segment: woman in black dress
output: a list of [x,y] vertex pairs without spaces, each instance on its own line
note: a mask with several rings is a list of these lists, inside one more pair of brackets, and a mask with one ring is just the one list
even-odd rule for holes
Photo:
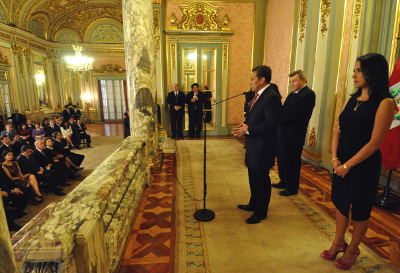
[[[381,54],[371,53],[358,58],[355,65],[353,77],[355,86],[358,90],[346,103],[342,112],[339,117],[339,124],[334,133],[332,141],[332,160],[334,172],[332,182],[332,201],[337,209],[336,216],[336,231],[334,241],[330,249],[323,252],[321,256],[328,260],[335,260],[338,252],[344,252],[343,256],[336,262],[336,266],[343,269],[350,269],[360,253],[358,247],[367,232],[369,220],[378,186],[381,167],[381,154],[379,149],[390,126],[395,113],[395,104],[390,94],[389,87],[388,62]],[[344,237],[351,218],[353,222],[353,235],[350,244],[346,243]]]
[[129,111],[128,108],[124,114],[123,125],[124,123],[124,139],[129,136],[130,136],[130,124],[129,115]]

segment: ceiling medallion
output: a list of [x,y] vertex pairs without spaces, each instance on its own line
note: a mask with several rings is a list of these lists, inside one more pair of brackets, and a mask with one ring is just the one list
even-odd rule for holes
[[223,22],[218,21],[218,9],[220,8],[209,3],[203,2],[193,2],[187,5],[181,5],[182,16],[180,21],[178,23],[176,16],[172,13],[168,19],[171,23],[171,29],[194,30],[206,30],[210,31],[223,30],[231,30],[228,27],[229,19],[226,14],[222,21]]
[[93,69],[93,68],[92,64],[93,60],[92,58],[83,57],[81,53],[83,51],[83,47],[78,45],[72,45],[72,46],[75,51],[75,56],[73,57],[66,57],[67,64],[67,68],[72,71],[77,72],[85,72],[85,71]]

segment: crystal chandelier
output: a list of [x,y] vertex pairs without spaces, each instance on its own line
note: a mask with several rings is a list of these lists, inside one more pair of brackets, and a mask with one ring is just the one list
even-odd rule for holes
[[83,50],[82,46],[76,45],[72,45],[72,46],[75,51],[75,56],[73,57],[66,57],[67,64],[67,68],[70,70],[77,72],[82,72],[93,69],[93,68],[92,64],[93,60],[92,58],[83,57],[81,53]]

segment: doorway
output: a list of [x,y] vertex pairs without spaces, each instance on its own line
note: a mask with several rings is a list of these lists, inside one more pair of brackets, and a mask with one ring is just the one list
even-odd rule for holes
[[[206,112],[206,129],[212,134],[217,134],[217,132],[220,127],[220,123],[218,122],[221,112],[220,107],[214,106],[215,102],[219,101],[221,97],[220,88],[221,90],[221,52],[222,44],[205,44],[179,43],[178,46],[179,53],[178,70],[178,78],[182,91],[186,94],[191,91],[191,85],[194,83],[198,83],[200,87],[200,91],[204,92],[206,96],[206,101],[204,104],[204,108]],[[186,132],[189,127],[189,122],[187,105],[185,105],[185,113],[184,126]]]
[[126,84],[126,80],[107,80],[99,80],[99,96],[100,100],[101,116],[102,122],[108,122],[123,121],[123,114],[127,108],[127,99]]

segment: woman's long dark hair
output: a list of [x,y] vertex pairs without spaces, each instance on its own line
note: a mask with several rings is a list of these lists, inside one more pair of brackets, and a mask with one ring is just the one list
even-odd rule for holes
[[[386,98],[392,97],[389,88],[389,67],[387,61],[383,55],[376,53],[371,53],[358,57],[357,59],[360,63],[362,74],[364,78],[369,85],[369,98],[374,99],[382,96]],[[351,96],[356,98],[362,95],[362,89],[358,87],[358,90],[353,94]]]

